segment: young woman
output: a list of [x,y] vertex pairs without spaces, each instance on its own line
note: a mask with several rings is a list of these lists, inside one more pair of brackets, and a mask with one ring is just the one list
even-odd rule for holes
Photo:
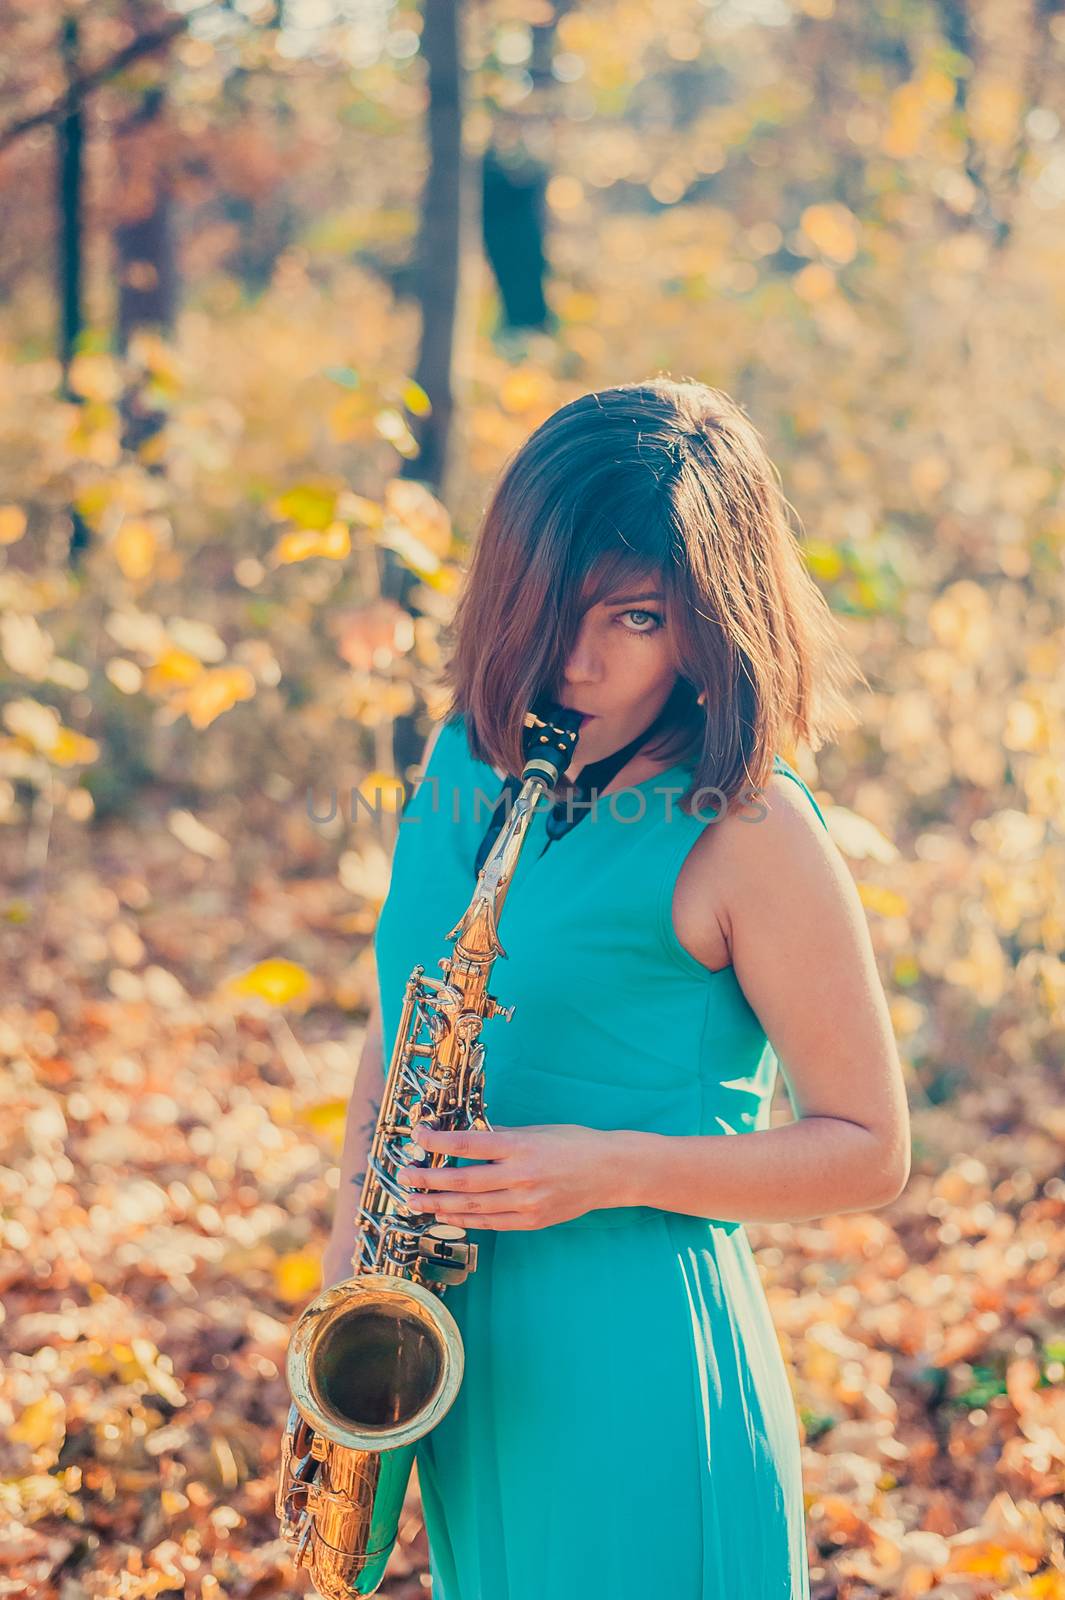
[[[417,961],[432,975],[472,891],[503,779],[521,772],[523,713],[543,696],[586,714],[568,780],[607,775],[596,800],[564,783],[533,819],[503,910],[491,993],[515,1015],[485,1023],[487,1131],[423,1137],[457,1164],[403,1175],[419,1208],[466,1227],[480,1248],[476,1271],[445,1295],[465,1342],[465,1377],[455,1405],[417,1450],[435,1600],[646,1600],[805,1600],[809,1591],[796,1404],[744,1225],[880,1207],[899,1195],[909,1172],[908,1122],[901,1070],[861,902],[811,792],[779,753],[802,741],[816,749],[847,715],[843,687],[859,675],[801,558],[775,472],[749,419],[725,394],[699,384],[658,379],[584,395],[544,421],[508,464],[491,499],[457,610],[448,676],[453,707],[428,744],[424,779],[406,807],[375,942],[380,994],[352,1102],[327,1280],[347,1276],[357,1199],[406,981]],[[779,1063],[796,1120],[767,1127]]]

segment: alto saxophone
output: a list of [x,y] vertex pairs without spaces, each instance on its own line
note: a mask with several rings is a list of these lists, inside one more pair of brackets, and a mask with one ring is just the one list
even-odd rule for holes
[[430,978],[416,965],[408,982],[357,1213],[361,1227],[350,1278],[321,1292],[302,1312],[291,1335],[285,1371],[292,1401],[283,1438],[275,1511],[297,1567],[306,1567],[318,1592],[328,1600],[370,1595],[380,1586],[394,1544],[418,1440],[440,1422],[456,1399],[465,1365],[458,1325],[440,1297],[475,1269],[477,1249],[460,1226],[422,1221],[394,1174],[401,1165],[441,1166],[450,1158],[417,1145],[418,1124],[449,1130],[491,1130],[484,1111],[484,1044],[478,1038],[485,1019],[514,1015],[486,992],[495,957],[507,955],[496,931],[499,917],[540,793],[551,793],[573,758],[582,715],[552,704],[544,716],[526,713],[521,786],[501,832],[482,868],[468,909],[446,938],[457,941],[450,955],[439,959],[443,979]]

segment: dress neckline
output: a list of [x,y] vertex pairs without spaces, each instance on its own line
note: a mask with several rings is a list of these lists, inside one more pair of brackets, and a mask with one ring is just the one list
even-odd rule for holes
[[[615,796],[631,790],[641,790],[663,779],[678,773],[684,773],[690,781],[691,769],[680,762],[675,764],[637,782],[628,782],[612,790],[608,789],[599,793],[598,798],[600,802],[609,800]],[[502,784],[506,776],[493,767],[488,768]]]

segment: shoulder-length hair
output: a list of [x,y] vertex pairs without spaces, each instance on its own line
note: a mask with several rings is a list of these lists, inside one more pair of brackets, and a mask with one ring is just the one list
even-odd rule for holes
[[725,393],[698,382],[656,378],[583,394],[548,417],[507,462],[487,506],[449,632],[452,646],[441,679],[451,698],[445,721],[464,719],[472,758],[516,774],[522,772],[524,714],[543,694],[556,700],[585,609],[634,580],[653,579],[660,590],[679,677],[642,753],[692,769],[692,781],[679,803],[687,813],[700,789],[717,789],[723,803],[767,784],[775,755],[804,741],[814,751],[842,725],[857,720],[844,695],[850,682],[868,682],[840,638],[838,624],[805,563],[776,470],[746,412]]

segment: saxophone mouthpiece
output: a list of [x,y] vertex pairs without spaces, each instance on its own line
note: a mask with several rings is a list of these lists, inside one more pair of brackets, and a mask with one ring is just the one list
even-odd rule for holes
[[561,776],[571,764],[585,714],[562,706],[553,701],[542,701],[525,715],[524,751],[526,760],[521,776],[523,783],[533,776],[541,777],[549,790],[553,790]]

